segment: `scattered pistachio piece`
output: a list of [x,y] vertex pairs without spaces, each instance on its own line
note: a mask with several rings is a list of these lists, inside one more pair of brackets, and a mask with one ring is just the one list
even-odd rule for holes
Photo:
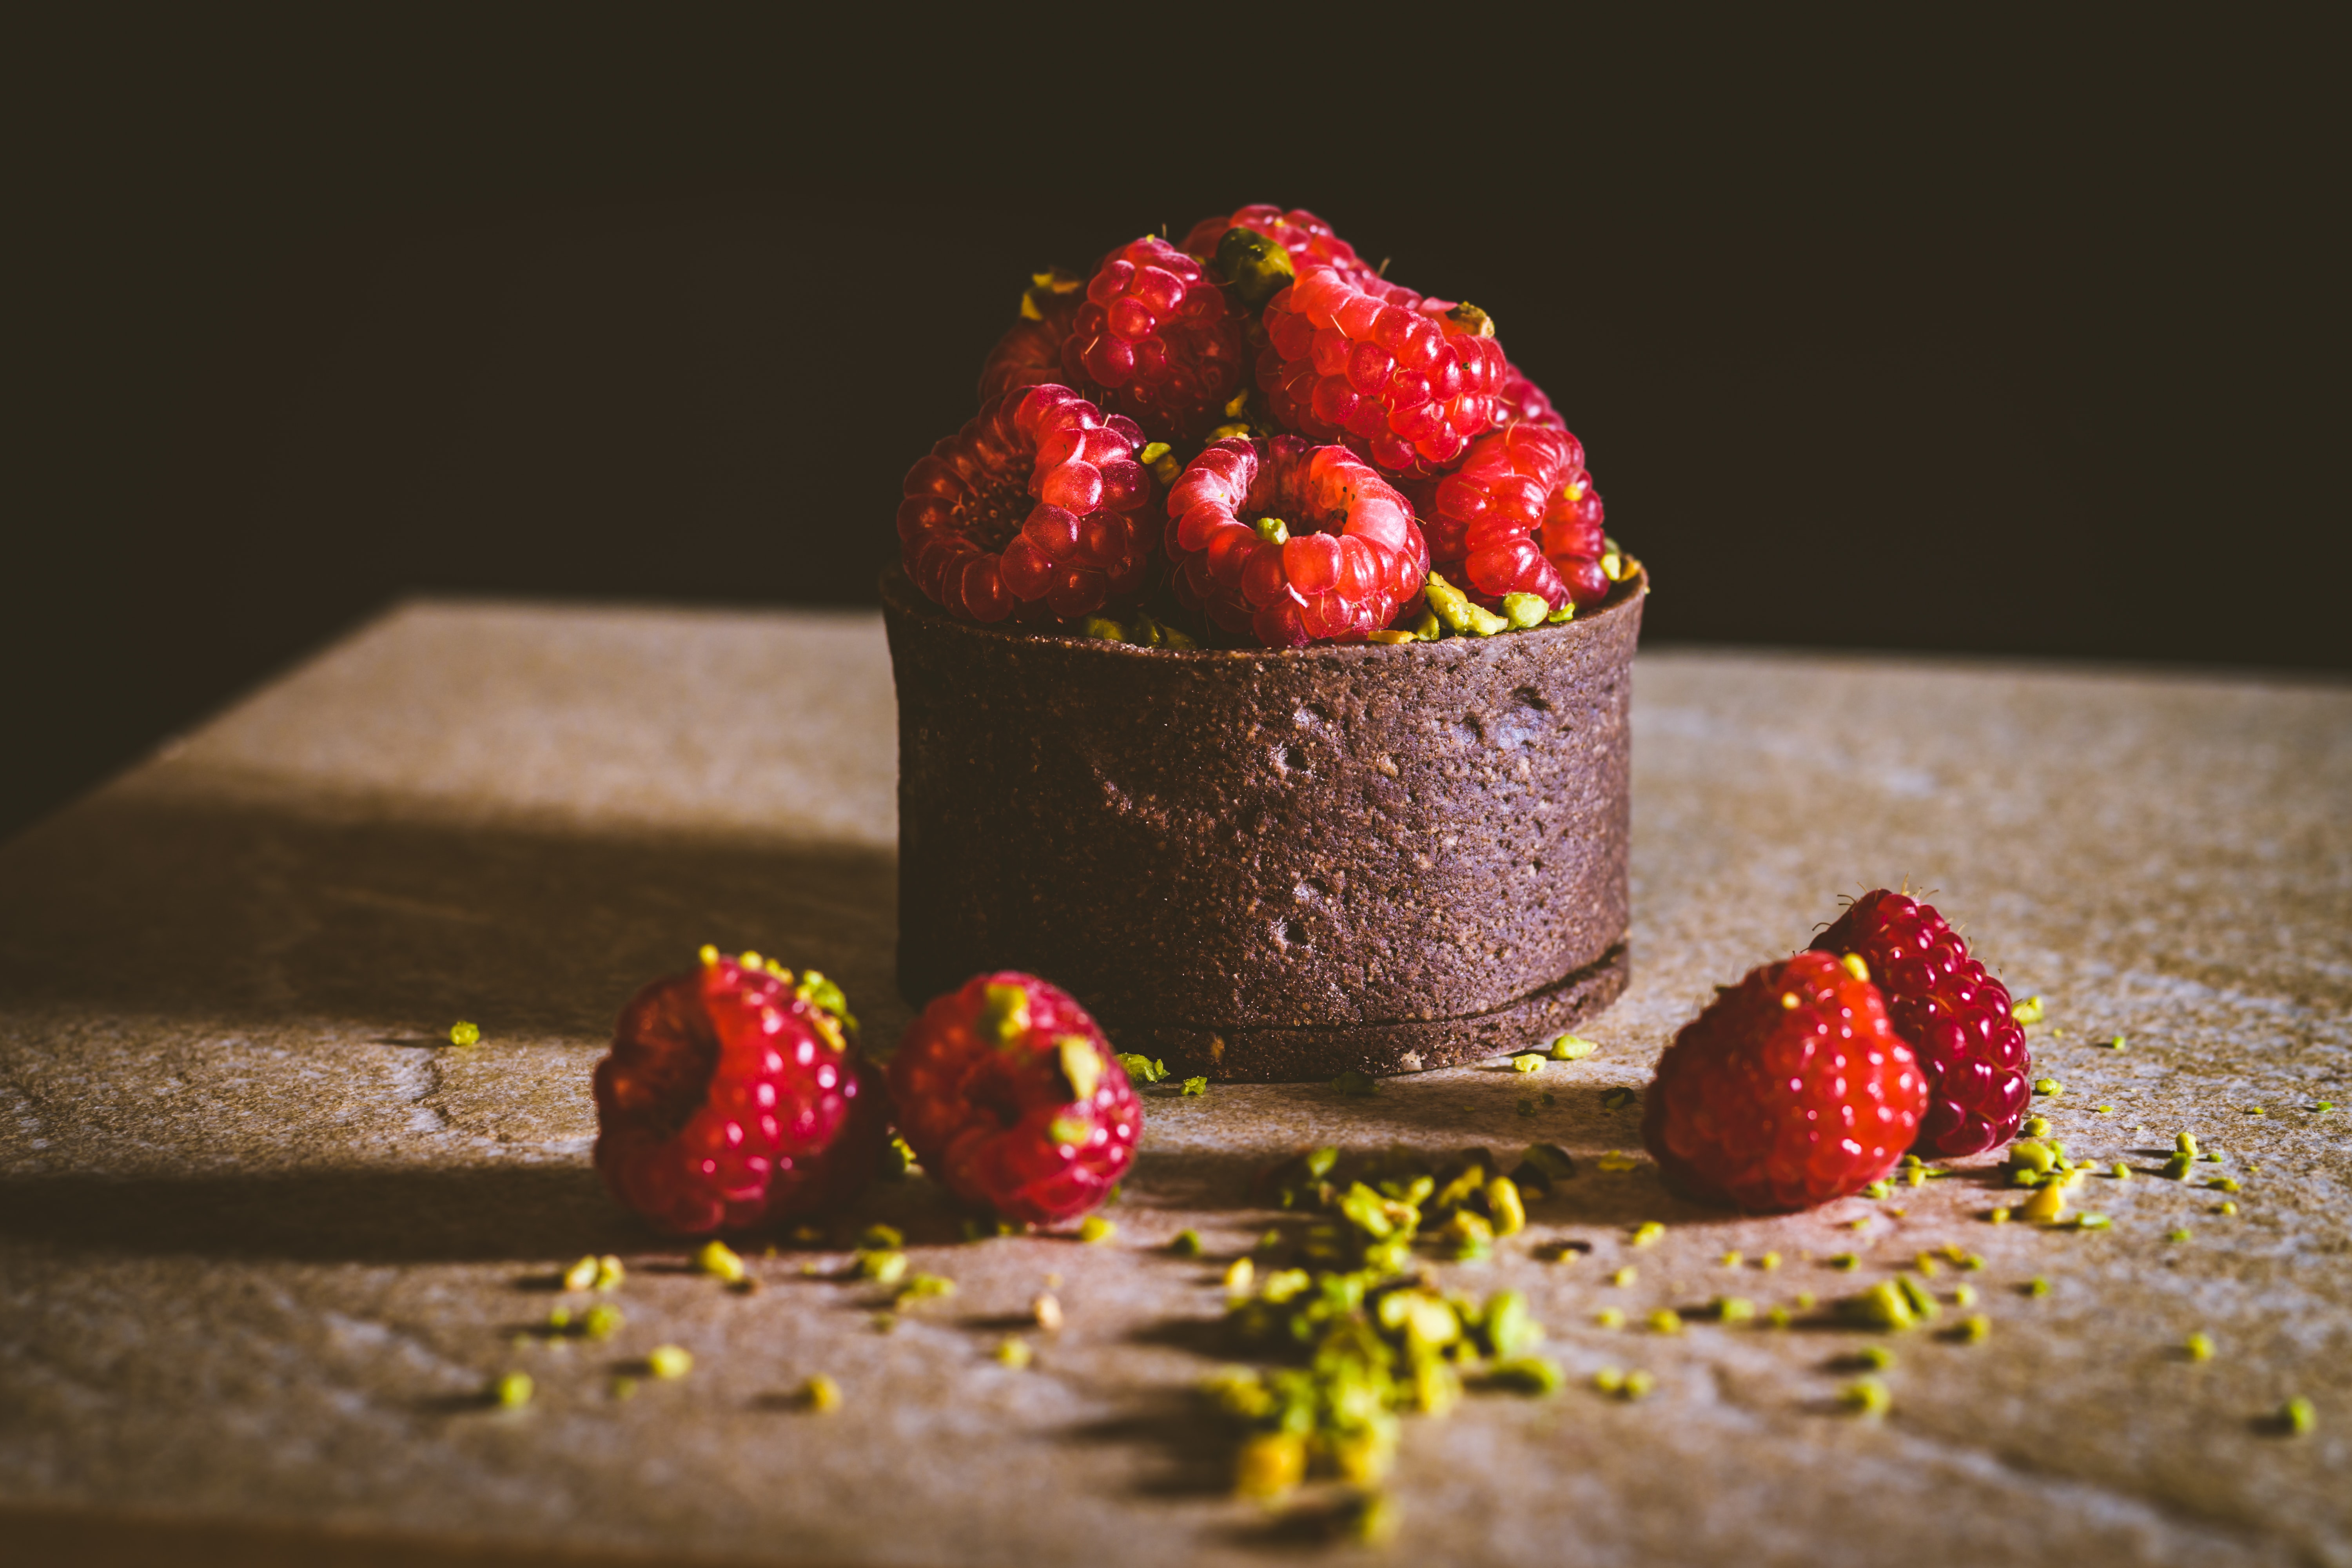
[[1951,1337],[1958,1342],[1973,1344],[1981,1342],[1989,1337],[1990,1331],[1990,1320],[1979,1313],[1965,1317],[1951,1331]]
[[1639,1247],[1653,1246],[1665,1236],[1665,1228],[1661,1222],[1648,1221],[1637,1226],[1629,1237],[1629,1245]]
[[1618,1308],[1605,1308],[1596,1312],[1594,1320],[1596,1326],[1605,1330],[1614,1330],[1622,1328],[1625,1321],[1624,1313]]
[[1892,1400],[1891,1394],[1884,1381],[1874,1376],[1864,1376],[1847,1385],[1842,1394],[1843,1403],[1864,1418],[1879,1418],[1891,1408]]
[[1548,1054],[1550,1059],[1561,1061],[1581,1060],[1593,1055],[1599,1049],[1596,1043],[1571,1034],[1563,1034],[1555,1037],[1550,1043]]
[[1177,1234],[1169,1244],[1171,1253],[1180,1258],[1197,1258],[1202,1254],[1202,1244],[1196,1230],[1189,1227]]
[[600,1303],[590,1308],[583,1315],[581,1326],[583,1334],[589,1339],[600,1341],[608,1339],[625,1326],[626,1321],[617,1308],[606,1303]]
[[1757,1260],[1759,1268],[1768,1270],[1777,1269],[1781,1265],[1781,1255],[1776,1251],[1768,1251],[1760,1256]]
[[2308,1398],[2297,1395],[2285,1401],[2281,1409],[2279,1418],[2285,1430],[2292,1436],[2307,1436],[2315,1426],[2315,1413]]
[[1752,1301],[1744,1298],[1725,1296],[1718,1298],[1714,1305],[1717,1320],[1726,1323],[1751,1321],[1756,1316],[1756,1309]]
[[1609,1282],[1613,1286],[1622,1288],[1633,1286],[1636,1279],[1636,1271],[1631,1265],[1619,1268],[1611,1275]]
[[1548,1058],[1539,1053],[1527,1052],[1510,1058],[1510,1064],[1514,1071],[1522,1074],[1530,1074],[1540,1071],[1546,1065]]
[[1681,1316],[1672,1309],[1659,1307],[1649,1315],[1648,1325],[1653,1331],[1664,1334],[1678,1334],[1682,1332],[1684,1325]]
[[2063,1093],[2063,1084],[2054,1078],[2044,1077],[2034,1081],[2032,1088],[2033,1094],[2044,1096],[2056,1096]]
[[488,1387],[488,1396],[493,1403],[504,1408],[516,1408],[530,1403],[534,1394],[534,1382],[529,1374],[519,1371],[510,1371],[494,1380]]
[[2041,1022],[2046,1015],[2043,999],[2037,994],[2014,1003],[2011,1009],[2012,1018],[2021,1025],[2030,1025]]
[[1209,1086],[1209,1079],[1204,1076],[1194,1076],[1186,1079],[1183,1082],[1181,1092],[1183,1097],[1202,1097],[1206,1095]]
[[1856,1255],[1850,1252],[1834,1255],[1826,1260],[1830,1267],[1842,1270],[1850,1271],[1859,1267],[1860,1259]]
[[696,1265],[699,1271],[730,1283],[742,1280],[747,1275],[741,1258],[721,1241],[713,1240],[705,1244],[696,1254]]
[[1015,1370],[1024,1369],[1032,1363],[1034,1357],[1033,1348],[1026,1342],[1015,1337],[1008,1337],[1000,1342],[993,1352],[994,1359],[1003,1365]]
[[2214,1342],[2210,1335],[2200,1331],[2189,1334],[2184,1343],[2183,1350],[2188,1359],[2196,1362],[2203,1362],[2210,1360],[2214,1352]]
[[460,1047],[469,1047],[478,1044],[482,1037],[480,1028],[473,1022],[461,1020],[452,1025],[448,1032],[448,1037],[452,1045]]
[[2036,1115],[2027,1118],[2021,1125],[2021,1131],[2028,1137],[2040,1138],[2047,1134],[2051,1129],[2051,1124],[2046,1118]]
[[1892,1351],[1884,1346],[1873,1344],[1864,1347],[1858,1354],[1858,1358],[1874,1370],[1887,1370],[1894,1366],[1896,1359]]
[[1255,1268],[1251,1259],[1245,1257],[1235,1259],[1228,1268],[1224,1277],[1224,1287],[1229,1297],[1244,1297],[1250,1292],[1254,1281]]
[[655,1377],[666,1380],[673,1380],[685,1377],[691,1370],[694,1362],[690,1352],[674,1344],[665,1344],[656,1348],[646,1356],[646,1366]]
[[955,1293],[956,1286],[951,1279],[929,1273],[917,1273],[905,1280],[897,1289],[896,1300],[901,1305],[924,1300],[947,1297]]
[[2187,1242],[2192,1239],[2191,1232],[2184,1227],[2177,1227],[2168,1234],[2167,1241],[2179,1243]]
[[800,1402],[809,1410],[818,1413],[829,1413],[838,1408],[842,1402],[842,1393],[835,1380],[823,1373],[808,1377],[800,1390]]
[[593,1288],[597,1278],[598,1259],[593,1256],[584,1256],[568,1268],[562,1278],[562,1287],[568,1290],[583,1291]]
[[2045,1297],[2052,1293],[2052,1286],[2045,1278],[2036,1277],[2029,1281],[2022,1289],[2023,1293],[2031,1297]]
[[2000,1206],[1990,1211],[1987,1217],[1990,1223],[1998,1225],[2009,1223],[2012,1213],[2007,1206]]
[[1081,1223],[1078,1233],[1078,1240],[1087,1244],[1104,1244],[1113,1239],[1118,1231],[1117,1226],[1097,1215],[1089,1215]]

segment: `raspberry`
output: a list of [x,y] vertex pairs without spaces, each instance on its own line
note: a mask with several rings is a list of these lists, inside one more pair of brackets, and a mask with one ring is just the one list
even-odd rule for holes
[[1354,281],[1376,279],[1377,272],[1360,260],[1351,245],[1337,237],[1328,224],[1301,208],[1285,212],[1269,203],[1244,206],[1228,216],[1212,216],[1200,221],[1188,234],[1181,248],[1205,262],[1216,255],[1221,239],[1233,227],[1245,227],[1278,243],[1288,253],[1295,272],[1301,273],[1317,267],[1331,268]]
[[1429,552],[1405,498],[1347,449],[1285,436],[1264,440],[1229,439],[1208,446],[1184,470],[1169,493],[1166,547],[1177,568],[1176,593],[1188,608],[1202,608],[1228,632],[1251,632],[1269,647],[1365,637],[1386,626],[1421,590],[1429,571]]
[[1490,603],[1514,591],[1538,595],[1555,611],[1570,600],[1582,606],[1603,599],[1611,587],[1598,560],[1604,551],[1601,500],[1591,485],[1580,443],[1563,428],[1523,422],[1479,437],[1457,469],[1433,484],[1418,487],[1419,509],[1435,568],[1455,581],[1463,580]]
[[1241,318],[1224,293],[1194,258],[1155,237],[1144,237],[1109,254],[1091,278],[1061,351],[1063,369],[1072,384],[1099,394],[1103,406],[1132,417],[1151,439],[1190,446],[1244,383],[1245,370]]
[[1010,389],[986,404],[957,435],[942,440],[908,472],[897,522],[906,570],[924,595],[961,618],[992,623],[1012,616],[1076,617],[1140,595],[1154,544],[1144,517],[1151,483],[1136,457],[1143,437],[1134,422],[1119,415],[1108,417],[1067,387],[1049,384]]
[[1320,440],[1343,442],[1391,478],[1433,478],[1455,467],[1475,439],[1499,423],[1505,360],[1488,317],[1475,307],[1424,300],[1400,286],[1353,279],[1326,267],[1306,270],[1292,286],[1268,300],[1262,319],[1267,342],[1257,361],[1256,378],[1278,422]]
[[1058,382],[1062,375],[1062,349],[1083,300],[1083,280],[1055,268],[1033,276],[1031,285],[1024,293],[1019,317],[983,362],[978,395],[982,403],[1015,387]]
[[956,992],[934,999],[909,1026],[888,1068],[888,1079],[901,1132],[929,1172],[961,1197],[1018,1222],[1052,1225],[1074,1218],[1098,1205],[1132,1161],[1142,1121],[1142,1110],[1125,1072],[1093,1019],[1066,992],[1032,975],[1005,972],[977,976]]
[[1502,405],[1502,418],[1505,423],[1526,423],[1565,429],[1565,423],[1544,391],[1507,360],[1498,395]]
[[1948,1157],[1975,1153],[2006,1142],[2016,1134],[2030,1100],[2031,1060],[2022,1028],[2012,1016],[2011,994],[1969,952],[1967,944],[1933,907],[1882,888],[1859,899],[1811,945],[1818,952],[1859,954],[1883,991],[1895,1032],[1913,1047],[1927,1078],[1930,1096],[1916,1146],[1921,1154]]
[[1858,1191],[1891,1170],[1913,1142],[1927,1104],[1926,1079],[1912,1053],[1895,1034],[1876,987],[1826,954],[1809,952],[1753,970],[1738,987],[1725,988],[1697,1018],[1683,1028],[1661,1058],[1647,1096],[1643,1139],[1670,1180],[1689,1191],[1752,1210],[1785,1210],[1812,1205]]
[[736,1228],[846,1201],[875,1168],[887,1118],[878,1079],[858,1060],[838,990],[813,971],[796,985],[790,973],[747,953],[740,961],[708,951],[698,971],[656,980],[644,988],[621,1013],[611,1053],[594,1069],[593,1087],[601,1123],[594,1161],[614,1195],[667,1231],[688,1236]]

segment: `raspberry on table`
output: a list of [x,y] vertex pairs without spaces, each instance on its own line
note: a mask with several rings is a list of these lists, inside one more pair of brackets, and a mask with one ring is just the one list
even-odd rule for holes
[[615,1196],[667,1231],[702,1236],[832,1206],[854,1195],[876,1166],[888,1118],[879,1079],[856,1053],[855,1026],[839,1005],[839,990],[813,971],[803,978],[753,953],[730,958],[707,948],[698,970],[654,981],[629,1003],[619,1018],[611,1052],[596,1067],[593,1085],[600,1119],[594,1163]]
[[1063,377],[1062,353],[1080,306],[1085,303],[1085,279],[1053,268],[1034,275],[1023,296],[1018,317],[984,360],[978,388],[982,404],[1015,387],[1059,382]]
[[1234,438],[1212,444],[1189,464],[1169,492],[1166,548],[1176,567],[1174,588],[1187,608],[1203,608],[1221,627],[1277,647],[1344,638],[1357,641],[1389,626],[1405,606],[1417,599],[1429,570],[1429,550],[1405,497],[1347,448],[1281,435],[1263,440]]
[[1864,895],[1811,944],[1814,951],[1833,954],[1855,953],[1862,959],[1884,994],[1895,1032],[1913,1048],[1927,1079],[1930,1097],[1916,1146],[1921,1154],[1949,1158],[1988,1150],[2015,1137],[2031,1100],[2032,1058],[2009,992],[1970,954],[1967,943],[1932,906],[1881,888]]
[[1927,1080],[1912,1052],[1895,1033],[1876,986],[1826,953],[1809,952],[1752,970],[1738,987],[1725,988],[1664,1052],[1646,1096],[1643,1139],[1672,1184],[1751,1211],[1796,1210],[1858,1192],[1893,1169],[1915,1139],[1927,1103]]
[[1108,254],[1087,283],[1061,350],[1064,375],[1107,409],[1134,418],[1148,438],[1189,447],[1220,415],[1246,375],[1241,315],[1198,260],[1157,237],[1146,236]]
[[1302,270],[1296,282],[1266,301],[1262,320],[1266,342],[1257,360],[1256,379],[1277,422],[1323,442],[1343,442],[1390,478],[1433,479],[1456,467],[1475,438],[1501,423],[1504,358],[1489,317],[1473,306],[1423,299],[1408,289],[1320,267]]
[[1572,601],[1580,608],[1605,598],[1612,585],[1599,561],[1605,552],[1602,502],[1587,471],[1580,442],[1562,427],[1522,422],[1480,437],[1454,473],[1418,488],[1419,510],[1435,570],[1463,583],[1490,606],[1510,593],[1536,594],[1551,612]]
[[1287,252],[1296,274],[1315,268],[1328,268],[1353,279],[1374,280],[1379,273],[1363,262],[1349,243],[1339,237],[1328,223],[1304,209],[1283,210],[1270,204],[1246,205],[1227,216],[1214,216],[1202,219],[1189,231],[1180,248],[1204,262],[1214,258],[1225,232],[1234,227],[1247,228],[1277,243]]
[[919,591],[958,617],[986,623],[1007,619],[1074,618],[1140,596],[1154,548],[1154,531],[1146,521],[1152,482],[1138,458],[1143,436],[1133,421],[1116,413],[1108,416],[1066,386],[1045,384],[1009,389],[989,402],[958,433],[939,442],[907,475],[897,521],[904,566]]
[[1132,1161],[1142,1121],[1141,1103],[1097,1025],[1066,992],[1034,976],[1010,971],[976,976],[959,990],[933,1000],[908,1027],[888,1068],[888,1083],[902,1134],[916,1150],[925,1168],[962,1199],[1016,1222],[1056,1225],[1099,1206]]

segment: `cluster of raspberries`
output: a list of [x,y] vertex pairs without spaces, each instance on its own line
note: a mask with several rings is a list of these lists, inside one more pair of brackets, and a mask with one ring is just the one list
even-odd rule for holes
[[1933,907],[1884,888],[1862,896],[1802,953],[1754,970],[1683,1029],[1663,1055],[1644,1104],[1643,1140],[1670,1181],[1688,1192],[1754,1211],[1792,1210],[1852,1194],[1886,1176],[1906,1152],[1946,1158],[1980,1152],[2016,1135],[2029,1100],[2030,1055],[2010,996]]
[[814,970],[798,974],[753,952],[732,957],[706,947],[697,970],[652,982],[626,1006],[593,1081],[600,1125],[594,1162],[613,1194],[665,1230],[683,1237],[755,1229],[845,1205],[877,1173],[894,1127],[930,1173],[965,1203],[1020,1224],[1060,1224],[1099,1205],[1132,1161],[1143,1117],[1139,1100],[1098,1026],[1067,994],[1036,977],[1012,972],[983,975],[932,1003],[910,1026],[886,1072],[864,1058],[840,988]]
[[1150,235],[1112,250],[1086,279],[1054,269],[1034,275],[1016,321],[983,363],[977,414],[908,471],[897,522],[905,570],[922,594],[961,618],[1053,627],[1131,608],[1224,641],[1288,647],[1329,640],[1394,640],[1568,618],[1633,573],[1602,535],[1602,505],[1582,451],[1544,393],[1507,361],[1486,311],[1390,283],[1313,214],[1261,204],[1202,220],[1176,245]]

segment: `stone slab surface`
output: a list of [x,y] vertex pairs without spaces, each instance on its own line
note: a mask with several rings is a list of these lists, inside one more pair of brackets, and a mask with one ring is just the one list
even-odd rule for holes
[[[1370,1100],[1277,1085],[1150,1100],[1147,1142],[1107,1247],[1042,1236],[968,1245],[920,1181],[871,1199],[960,1289],[877,1331],[870,1291],[801,1272],[839,1250],[753,1260],[768,1288],[742,1298],[690,1274],[604,1198],[591,1173],[588,1074],[621,1001],[706,940],[767,950],[841,977],[875,1037],[895,1037],[891,692],[877,619],[425,604],[404,607],[0,852],[0,1530],[10,1561],[973,1563],[1255,1563],[1292,1550],[1265,1515],[1223,1495],[1221,1448],[1184,1394],[1220,1358],[1218,1269],[1267,1223],[1244,1196],[1250,1172],[1302,1144],[1565,1143],[1581,1168],[1491,1264],[1442,1266],[1466,1288],[1526,1289],[1571,1373],[1639,1366],[1658,1379],[1648,1401],[1475,1396],[1448,1419],[1408,1422],[1393,1560],[1569,1563],[2352,1563],[2352,690],[2044,668],[1659,653],[1636,665],[1633,989],[1591,1029],[1600,1054],[1527,1080],[1488,1065],[1392,1080]],[[2087,1184],[2106,1233],[1987,1224],[1998,1193],[1979,1172],[1790,1218],[1745,1219],[1672,1199],[1645,1159],[1602,1171],[1596,1156],[1637,1148],[1636,1112],[1604,1109],[1718,984],[1803,944],[1843,893],[1906,877],[1937,898],[2013,988],[2051,999],[2036,1053],[2067,1088],[2050,1113],[2071,1148],[2138,1171]],[[1948,1242],[1970,1251],[1993,1333],[1982,1345],[1902,1339],[1884,1422],[1835,1414],[1849,1333],[1693,1324],[1678,1337],[1596,1327],[1595,1312],[1848,1291]],[[624,1330],[606,1345],[513,1342],[553,1306],[557,1266],[606,1249],[630,1259]],[[2154,1173],[2179,1127],[2223,1152],[2241,1212]],[[989,1354],[1053,1276],[1068,1320],[1020,1373]],[[611,1377],[664,1342],[695,1352],[693,1375],[614,1401]],[[510,1367],[538,1380],[529,1408],[493,1414],[475,1393]],[[789,1392],[824,1370],[848,1394],[831,1416],[793,1409]],[[2287,1438],[2263,1421],[2292,1393],[2316,1406],[2317,1430]],[[1572,1265],[1537,1262],[1528,1244],[1576,1238],[1593,1251]],[[1210,1243],[1207,1263],[1153,1250],[1186,1225]],[[2200,1329],[2219,1351],[2198,1365],[2175,1348]],[[443,1043],[460,1016],[485,1029],[470,1050]]]

